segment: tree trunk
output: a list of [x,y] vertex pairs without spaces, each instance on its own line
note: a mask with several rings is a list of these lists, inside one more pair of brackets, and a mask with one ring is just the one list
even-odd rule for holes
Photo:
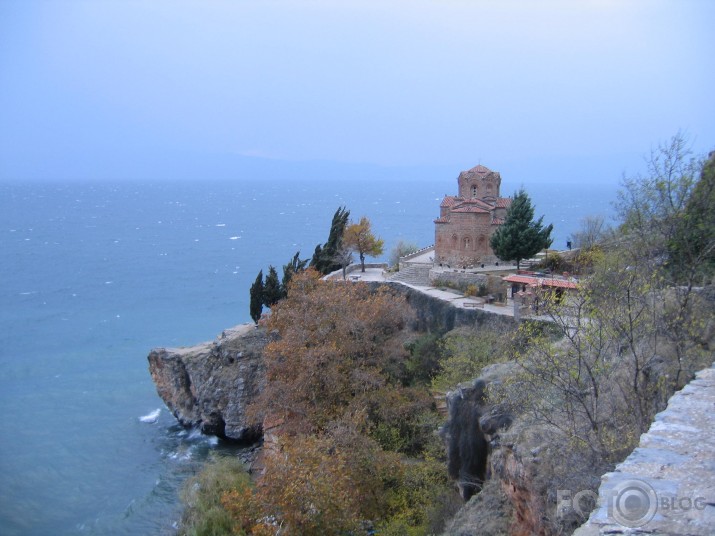
[[361,272],[365,273],[365,255],[362,253],[360,253],[361,267]]

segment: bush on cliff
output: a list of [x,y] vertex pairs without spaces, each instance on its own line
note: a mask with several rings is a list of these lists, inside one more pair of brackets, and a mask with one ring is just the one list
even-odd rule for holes
[[409,356],[405,346],[408,308],[403,298],[385,288],[377,289],[362,283],[350,284],[322,281],[316,272],[309,270],[292,278],[287,298],[276,304],[266,326],[280,336],[265,349],[268,385],[248,410],[254,415],[279,426],[271,426],[272,441],[266,452],[265,471],[252,491],[226,492],[223,505],[243,532],[254,535],[271,528],[264,525],[267,519],[294,534],[362,534],[372,526],[409,528],[409,534],[424,534],[442,521],[439,514],[454,495],[440,459],[425,451],[439,452],[436,430],[439,418],[425,382],[408,385],[404,363]]
[[242,493],[251,488],[250,479],[239,459],[220,457],[209,462],[201,472],[187,481],[182,496],[185,508],[179,533],[182,536],[214,536],[231,534],[235,526],[235,522],[231,513],[222,506],[222,499],[225,493],[230,492]]

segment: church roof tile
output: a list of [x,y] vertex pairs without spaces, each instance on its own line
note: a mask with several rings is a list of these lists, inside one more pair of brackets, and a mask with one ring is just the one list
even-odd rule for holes
[[455,205],[461,199],[455,196],[450,196],[446,195],[441,203],[440,207],[451,207]]
[[491,170],[484,166],[480,164],[468,170],[468,172],[477,173],[481,175],[485,175],[492,172]]
[[487,206],[486,207],[478,204],[470,203],[463,203],[456,207],[451,210],[451,212],[456,213],[487,213],[487,214],[491,212],[491,207]]

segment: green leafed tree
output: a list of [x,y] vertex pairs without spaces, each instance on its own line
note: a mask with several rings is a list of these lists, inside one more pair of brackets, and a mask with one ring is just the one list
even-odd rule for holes
[[685,135],[679,133],[667,142],[659,145],[646,161],[648,174],[625,179],[617,207],[624,221],[623,229],[631,239],[635,251],[646,255],[666,268],[665,273],[672,284],[698,285],[709,281],[715,273],[715,167],[715,153],[711,153],[707,161],[693,155]]
[[358,253],[361,263],[361,271],[365,273],[365,257],[370,256],[374,257],[383,254],[383,249],[384,241],[373,234],[371,230],[371,223],[367,217],[363,216],[358,223],[351,223],[345,230],[343,240],[345,247],[349,248]]
[[531,257],[549,245],[551,241],[552,223],[544,228],[543,221],[543,216],[534,221],[534,209],[528,195],[524,189],[520,189],[515,195],[511,205],[507,211],[504,224],[499,227],[490,239],[491,248],[500,259],[506,261],[516,261],[518,270],[521,261]]
[[249,307],[252,320],[257,323],[260,318],[262,313],[264,288],[263,281],[263,272],[260,270],[254,282],[250,288],[250,303]]
[[314,254],[309,265],[325,276],[341,267],[339,263],[335,260],[342,246],[343,235],[347,224],[350,212],[344,207],[339,207],[334,214],[329,235],[328,240],[325,244],[316,246]]
[[715,152],[711,152],[700,173],[700,178],[693,188],[682,216],[679,220],[675,239],[669,243],[669,265],[678,282],[701,283],[712,279],[715,274]]
[[266,275],[263,291],[263,305],[264,305],[270,308],[274,306],[282,297],[282,291],[281,286],[276,269],[271,264],[267,277]]

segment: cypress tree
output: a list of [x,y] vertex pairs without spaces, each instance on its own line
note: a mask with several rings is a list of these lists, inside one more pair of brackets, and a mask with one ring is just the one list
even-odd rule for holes
[[335,260],[342,246],[342,240],[345,228],[347,224],[350,212],[344,207],[339,207],[334,214],[331,225],[328,241],[321,247],[317,246],[310,264],[314,268],[321,273],[325,275],[338,269],[342,266]]
[[276,269],[271,265],[269,268],[268,275],[266,276],[263,290],[263,305],[264,305],[270,308],[281,299],[281,286]]
[[263,275],[262,270],[260,270],[254,282],[250,288],[250,315],[253,321],[257,323],[261,316],[262,312],[264,287],[263,282]]
[[533,220],[534,210],[530,199],[525,190],[521,189],[515,195],[511,205],[507,211],[505,223],[499,227],[490,239],[491,248],[500,259],[506,261],[516,261],[518,270],[521,261],[534,255],[552,243],[550,235],[553,228],[552,223],[543,228],[543,215],[537,220]]
[[289,263],[283,266],[283,275],[281,283],[281,292],[282,298],[287,297],[288,287],[292,276],[303,271],[308,263],[308,259],[301,260],[299,257],[301,251],[297,251]]

